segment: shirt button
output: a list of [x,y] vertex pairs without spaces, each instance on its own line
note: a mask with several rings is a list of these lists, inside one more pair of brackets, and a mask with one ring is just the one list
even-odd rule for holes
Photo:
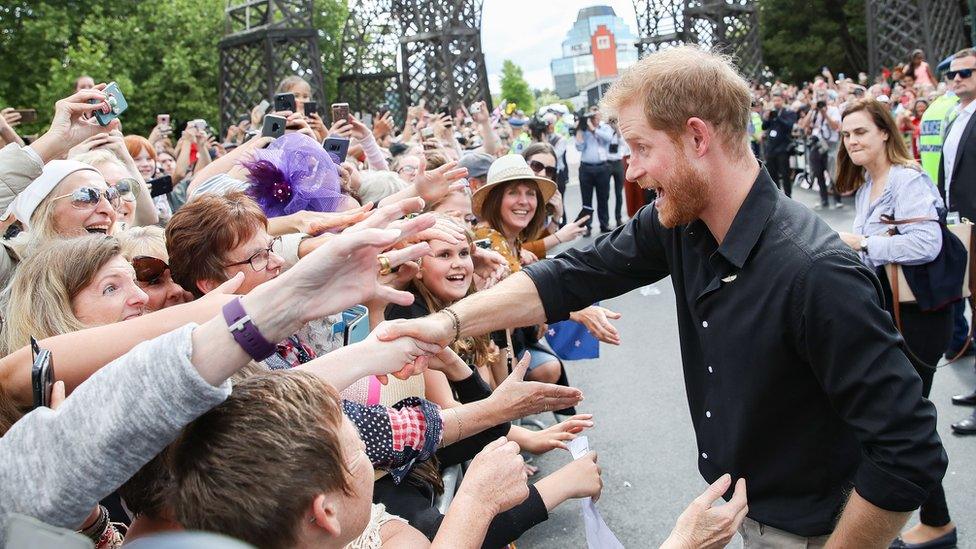
[[714,372],[712,367],[710,366],[709,365],[707,369],[710,374],[712,374]]
[[712,417],[711,416],[711,412],[710,411],[706,411],[705,416],[708,418]]
[[702,321],[702,326],[703,328],[707,328],[708,326],[708,322],[706,321]]
[[708,457],[707,453],[702,452],[701,457],[704,459],[708,459]]

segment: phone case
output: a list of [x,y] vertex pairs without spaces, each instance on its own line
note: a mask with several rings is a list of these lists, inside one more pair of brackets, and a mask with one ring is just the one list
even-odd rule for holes
[[284,93],[280,94],[276,94],[274,98],[274,109],[276,112],[285,111],[295,112],[297,108],[294,94],[290,93]]
[[336,137],[328,137],[323,141],[323,146],[328,153],[333,157],[333,161],[337,164],[341,163],[345,160],[348,150],[350,142],[349,139]]
[[[103,126],[108,125],[113,120],[119,117],[128,107],[127,101],[116,83],[112,81],[103,91],[108,96],[107,100],[110,108],[110,112],[106,113],[100,110],[95,112],[94,115],[99,124]],[[90,103],[99,103],[99,100],[91,100]]]
[[284,134],[286,122],[284,117],[273,115],[265,116],[261,136],[268,136],[276,138],[280,137]]

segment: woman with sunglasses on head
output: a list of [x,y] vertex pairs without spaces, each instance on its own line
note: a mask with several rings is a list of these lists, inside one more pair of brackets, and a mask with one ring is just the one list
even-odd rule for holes
[[193,296],[176,283],[172,278],[168,263],[169,257],[166,248],[165,233],[163,229],[157,226],[134,227],[120,234],[119,239],[123,255],[135,270],[137,284],[148,296],[147,310],[151,312],[175,305],[192,301]]
[[115,238],[102,235],[87,235],[75,238],[54,240],[44,244],[30,257],[24,261],[11,281],[9,305],[3,327],[4,354],[28,344],[31,337],[39,339],[135,318],[145,313],[148,296],[137,286],[134,271],[122,255],[120,244]]
[[46,164],[40,176],[31,183],[8,207],[1,219],[7,220],[12,216],[22,224],[24,231],[13,239],[0,241],[7,253],[0,253],[0,287],[5,287],[20,261],[41,245],[55,239],[84,235],[88,233],[113,235],[121,201],[117,188],[108,186],[103,176],[92,166],[71,160],[53,160]]

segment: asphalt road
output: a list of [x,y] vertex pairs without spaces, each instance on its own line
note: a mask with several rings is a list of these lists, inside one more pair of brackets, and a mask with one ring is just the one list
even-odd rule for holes
[[[623,340],[621,347],[602,345],[600,359],[566,363],[571,383],[583,390],[586,398],[578,410],[595,415],[596,426],[588,432],[591,449],[598,450],[605,488],[597,506],[612,531],[627,548],[657,547],[669,534],[679,513],[706,487],[696,468],[696,446],[685,394],[675,318],[675,300],[669,278],[655,284],[652,292],[637,290],[602,304],[624,315],[616,324]],[[976,475],[966,463],[976,463],[976,437],[958,437],[951,433],[950,424],[970,413],[970,409],[953,406],[949,396],[972,390],[976,383],[972,356],[943,368],[936,374],[932,396],[939,412],[939,430],[950,459],[945,485],[950,511],[960,531],[960,548],[976,548],[976,505],[972,504],[976,486]],[[569,501],[552,513],[549,520],[529,531],[517,544],[522,548],[566,548],[587,547],[578,501]],[[541,470],[536,479],[570,461],[568,452],[555,451],[534,460]],[[853,217],[852,207],[821,214],[837,230],[850,230]],[[574,217],[580,203],[578,188],[569,187],[566,199],[569,214]],[[810,206],[818,202],[815,193],[797,189],[794,198]],[[742,546],[737,538],[729,546]],[[543,420],[553,423],[551,414]],[[575,245],[586,245],[583,239]]]

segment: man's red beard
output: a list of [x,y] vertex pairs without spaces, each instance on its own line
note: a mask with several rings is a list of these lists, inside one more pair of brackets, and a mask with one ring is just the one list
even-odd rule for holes
[[642,187],[656,190],[660,198],[655,202],[661,224],[669,228],[688,224],[699,218],[707,203],[707,182],[702,174],[682,159],[674,167],[667,175],[665,179],[659,182],[647,180],[641,182]]

